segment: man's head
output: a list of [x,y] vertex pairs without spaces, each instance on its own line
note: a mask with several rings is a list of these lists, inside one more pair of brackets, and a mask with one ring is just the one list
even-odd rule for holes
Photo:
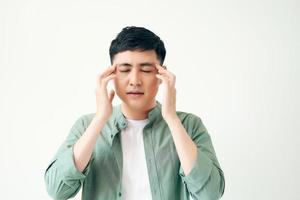
[[158,59],[160,63],[162,66],[165,58],[166,52],[163,41],[156,35],[148,29],[141,27],[129,26],[131,27],[126,27],[122,29],[122,30],[117,36],[114,40],[112,40],[109,50],[111,65],[113,62],[114,58],[117,53],[123,52],[128,50],[131,51],[139,51],[154,50]]
[[163,41],[156,35],[152,32],[142,27],[125,27],[111,43],[110,50],[110,57],[112,65],[116,64],[116,77],[114,80],[115,89],[117,94],[123,102],[122,105],[128,110],[133,110],[136,112],[145,112],[154,107],[155,105],[155,97],[157,93],[160,81],[156,76],[157,72],[155,65],[162,65],[164,61],[166,53]]

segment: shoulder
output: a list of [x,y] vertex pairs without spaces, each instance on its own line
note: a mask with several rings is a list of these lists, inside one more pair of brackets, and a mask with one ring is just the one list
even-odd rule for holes
[[78,127],[78,126],[86,128],[88,127],[95,115],[95,113],[84,113],[86,114],[82,114],[78,116],[76,120],[74,125]]
[[190,125],[195,124],[202,123],[202,120],[198,115],[191,113],[180,111],[175,112],[177,113],[177,115],[180,119],[182,123],[188,124]]
[[191,135],[195,134],[195,132],[205,132],[206,130],[206,129],[200,116],[197,115],[193,113],[191,113],[180,111],[178,111],[176,112],[182,124],[185,128],[187,132]]

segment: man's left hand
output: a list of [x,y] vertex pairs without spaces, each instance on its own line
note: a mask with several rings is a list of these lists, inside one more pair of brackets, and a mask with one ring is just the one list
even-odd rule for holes
[[160,65],[156,65],[157,71],[158,69],[158,74],[156,74],[156,77],[160,79],[162,82],[163,93],[162,108],[162,115],[163,117],[167,122],[177,117],[176,112],[176,91],[175,84],[176,76],[172,73],[165,68],[167,67],[163,67]]

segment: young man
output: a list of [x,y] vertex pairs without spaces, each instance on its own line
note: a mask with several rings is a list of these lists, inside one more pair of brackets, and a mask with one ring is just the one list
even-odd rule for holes
[[[200,118],[193,114],[176,111],[176,100],[175,75],[162,66],[166,53],[164,44],[160,38],[152,32],[142,27],[125,27],[111,43],[110,52],[111,66],[97,76],[96,98],[97,108],[96,113],[82,115],[73,125],[67,138],[61,146],[45,171],[45,180],[48,193],[55,199],[67,199],[76,195],[82,185],[82,200],[113,200],[117,199],[134,200],[140,199],[145,200],[186,200],[191,196],[196,200],[217,200],[223,195],[225,186],[224,176],[219,164],[209,135]],[[107,92],[107,85],[110,80],[114,81],[115,91],[122,101],[121,105],[113,106],[114,91]],[[163,97],[162,104],[155,99],[160,84],[163,90]]]

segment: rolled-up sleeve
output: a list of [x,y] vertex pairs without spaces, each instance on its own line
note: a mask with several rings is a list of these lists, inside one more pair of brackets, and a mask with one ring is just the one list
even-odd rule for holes
[[197,157],[193,167],[191,171],[185,176],[184,172],[181,166],[179,172],[179,173],[188,190],[190,194],[194,200],[216,200],[221,198],[224,193],[225,189],[225,181],[224,174],[217,159],[215,151],[213,147],[212,142],[210,136],[207,131],[200,118],[194,115],[191,115],[188,123],[186,129],[189,134],[197,147]]
[[86,128],[85,123],[82,115],[74,124],[71,129],[66,139],[60,147],[54,157],[49,164],[46,169],[44,176],[47,191],[52,198],[61,200],[70,198],[76,195],[78,192],[89,171],[93,156],[90,160],[87,166],[83,172],[81,172],[76,168],[73,155],[73,147],[76,142],[81,136],[84,132]]

